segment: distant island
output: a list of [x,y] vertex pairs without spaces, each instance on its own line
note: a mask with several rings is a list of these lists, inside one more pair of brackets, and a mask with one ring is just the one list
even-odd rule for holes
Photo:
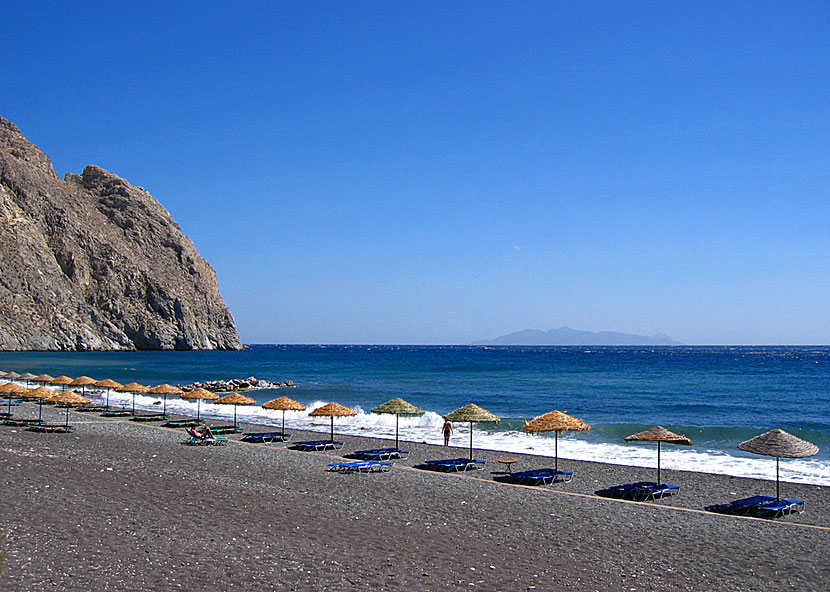
[[666,335],[658,334],[651,336],[646,336],[609,331],[594,332],[577,330],[564,326],[559,328],[546,331],[529,329],[501,336],[491,340],[473,342],[472,345],[682,345]]

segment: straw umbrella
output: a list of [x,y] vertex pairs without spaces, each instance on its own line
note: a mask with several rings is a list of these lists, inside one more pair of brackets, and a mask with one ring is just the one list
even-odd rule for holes
[[386,414],[394,414],[396,417],[396,430],[395,449],[399,450],[399,439],[398,435],[399,431],[399,415],[423,415],[426,411],[400,398],[395,398],[373,409],[371,413]]
[[162,395],[164,400],[163,411],[163,415],[166,415],[166,397],[169,395],[175,395],[180,396],[184,391],[176,387],[172,386],[168,384],[163,384],[147,390],[147,394],[158,395]]
[[39,414],[38,423],[42,423],[42,406],[44,400],[51,400],[57,392],[44,386],[39,387],[34,389],[28,390],[20,395],[21,397],[28,398],[34,398],[39,399]]
[[65,386],[71,383],[73,380],[72,378],[64,375],[58,377],[51,380],[48,384],[55,385],[60,385],[62,388],[62,390],[65,390]]
[[262,405],[263,408],[273,410],[282,410],[282,435],[285,436],[285,411],[289,410],[296,411],[302,411],[306,409],[305,405],[285,396],[283,396],[276,399],[269,401]]
[[70,382],[68,386],[75,387],[80,386],[82,389],[82,396],[85,396],[85,387],[91,385],[95,384],[96,380],[90,377],[86,376],[82,376],[77,378]]
[[500,418],[487,410],[474,404],[469,404],[456,410],[445,416],[445,420],[452,421],[470,422],[470,449],[469,458],[473,461],[473,423],[482,422],[499,422]]
[[587,431],[591,429],[591,426],[582,420],[567,414],[567,413],[555,410],[534,418],[530,421],[525,423],[524,431],[533,433],[540,432],[549,432],[553,431],[555,434],[555,470],[558,471],[558,437],[561,432],[568,431]]
[[66,417],[65,426],[68,430],[69,424],[69,408],[73,405],[88,405],[92,402],[90,399],[74,391],[64,391],[60,393],[57,393],[49,399],[50,401],[66,405]]
[[200,404],[201,400],[218,400],[220,396],[212,392],[202,388],[197,388],[188,392],[184,392],[179,396],[184,399],[197,400],[197,421],[200,421]]
[[657,483],[661,484],[661,443],[664,442],[681,445],[691,445],[692,441],[687,437],[683,435],[679,435],[661,426],[657,426],[646,431],[631,435],[625,438],[626,441],[657,441],[658,448],[657,465]]
[[6,373],[5,378],[9,380],[17,380],[22,376],[18,373],[13,371],[10,371]]
[[803,458],[815,455],[819,452],[819,447],[812,443],[797,437],[781,429],[777,428],[738,444],[739,449],[752,453],[776,457],[776,499],[780,499],[779,462],[780,457],[793,458]]
[[126,385],[115,388],[116,392],[122,392],[131,393],[133,397],[132,404],[132,412],[135,416],[135,397],[136,393],[146,393],[150,388],[135,382],[133,382]]
[[29,372],[20,375],[18,379],[19,380],[24,380],[26,383],[26,385],[27,389],[29,387],[29,383],[30,381],[34,381],[37,377],[33,374]]
[[234,428],[237,428],[237,405],[254,405],[256,402],[253,398],[233,392],[214,401],[215,404],[230,404],[234,405]]
[[110,390],[119,388],[124,385],[111,379],[103,379],[105,380],[100,380],[93,383],[93,386],[100,388],[106,388],[106,410],[109,411],[109,398]]
[[356,411],[352,409],[334,402],[331,402],[310,412],[308,416],[329,416],[331,419],[331,441],[334,442],[333,429],[334,416],[344,417],[345,416],[353,416],[358,415]]
[[44,384],[54,379],[55,378],[48,374],[43,373],[37,376],[33,379],[31,379],[35,382],[44,383]]
[[8,412],[11,417],[11,404],[13,395],[19,395],[25,392],[29,392],[29,389],[16,384],[12,382],[8,382],[0,386],[0,394],[8,394]]

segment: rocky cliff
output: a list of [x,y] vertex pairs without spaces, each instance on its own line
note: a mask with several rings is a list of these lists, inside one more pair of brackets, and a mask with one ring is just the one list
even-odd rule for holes
[[0,117],[0,350],[241,349],[233,317],[220,296],[216,275],[162,205],[146,191],[96,166],[87,166],[81,175],[68,173],[61,181],[47,156],[24,137],[14,124]]

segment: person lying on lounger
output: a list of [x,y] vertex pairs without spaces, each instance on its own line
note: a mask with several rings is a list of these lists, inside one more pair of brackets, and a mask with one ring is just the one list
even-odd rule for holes
[[203,439],[213,438],[214,435],[210,427],[206,425],[193,427],[189,430],[192,436],[196,438]]

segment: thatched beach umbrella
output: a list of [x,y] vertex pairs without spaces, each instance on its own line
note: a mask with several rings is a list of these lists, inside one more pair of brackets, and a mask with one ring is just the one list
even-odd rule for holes
[[82,390],[82,395],[85,396],[85,387],[91,385],[95,384],[96,380],[90,377],[86,376],[81,376],[71,381],[68,386],[75,387],[81,386]]
[[371,413],[386,414],[394,414],[396,417],[396,431],[395,448],[399,450],[399,439],[398,435],[399,415],[423,415],[426,411],[400,398],[395,398],[373,409]]
[[777,428],[739,444],[737,448],[752,453],[776,457],[776,499],[780,499],[779,462],[779,457],[794,458],[803,458],[815,455],[819,452],[819,447],[812,443],[797,437],[781,429]]
[[135,395],[138,393],[146,393],[150,388],[135,382],[133,382],[126,385],[115,388],[116,392],[120,392],[131,393],[133,397],[132,404],[132,412],[135,416]]
[[310,412],[308,416],[329,416],[331,419],[331,441],[334,442],[333,431],[333,422],[335,416],[343,417],[346,416],[354,416],[358,413],[352,409],[334,402],[331,402]]
[[524,431],[533,433],[542,432],[549,432],[553,431],[555,434],[555,470],[558,471],[558,436],[561,432],[568,431],[587,431],[591,429],[591,426],[582,420],[567,414],[567,413],[555,410],[534,418],[525,424]]
[[197,421],[200,421],[200,406],[201,400],[218,400],[220,396],[212,392],[202,388],[197,388],[187,392],[183,392],[180,396],[181,398],[191,400],[197,400]]
[[99,380],[93,383],[93,386],[100,388],[106,388],[106,410],[109,411],[109,398],[110,390],[119,388],[124,385],[111,379],[105,379],[103,380]]
[[487,410],[474,404],[469,404],[452,412],[445,416],[445,420],[453,422],[470,422],[470,441],[469,458],[473,461],[473,423],[484,422],[499,422],[500,418]]
[[147,394],[158,395],[162,395],[164,400],[163,411],[163,415],[166,415],[166,397],[169,395],[175,395],[180,396],[184,392],[183,390],[168,384],[163,384],[147,390]]
[[38,383],[47,384],[52,380],[55,378],[50,375],[46,374],[41,374],[32,379],[33,381]]
[[19,395],[25,392],[29,392],[29,389],[16,384],[12,382],[8,382],[0,386],[0,394],[8,394],[8,412],[11,417],[11,403],[14,395]]
[[234,405],[234,428],[237,428],[237,405],[254,405],[256,402],[253,398],[233,392],[214,401],[214,404],[230,404]]
[[28,390],[20,395],[23,398],[39,399],[39,414],[38,423],[42,422],[42,406],[44,400],[50,400],[58,393],[55,391],[44,386],[39,387],[34,389]]
[[263,408],[273,410],[282,410],[282,434],[285,435],[285,411],[289,410],[296,411],[302,411],[306,409],[305,405],[285,396],[283,396],[276,399],[269,401],[262,405]]
[[27,389],[30,381],[34,381],[37,377],[33,374],[29,372],[25,372],[27,373],[21,374],[18,378],[18,380],[23,380],[27,383],[26,384]]
[[90,399],[74,391],[64,391],[60,393],[57,393],[49,399],[52,402],[66,405],[66,416],[65,427],[69,428],[69,408],[73,405],[88,405],[92,402]]
[[5,378],[9,380],[18,380],[20,377],[22,375],[18,373],[13,371],[8,371],[10,372],[6,372]]
[[62,388],[62,390],[65,390],[65,386],[71,383],[75,379],[64,375],[58,377],[51,380],[48,384],[55,385],[60,385]]
[[661,443],[664,442],[681,445],[691,445],[692,441],[687,437],[683,435],[679,435],[661,426],[657,426],[646,431],[631,435],[625,438],[626,441],[656,441],[658,445],[657,470],[657,483],[661,484]]

